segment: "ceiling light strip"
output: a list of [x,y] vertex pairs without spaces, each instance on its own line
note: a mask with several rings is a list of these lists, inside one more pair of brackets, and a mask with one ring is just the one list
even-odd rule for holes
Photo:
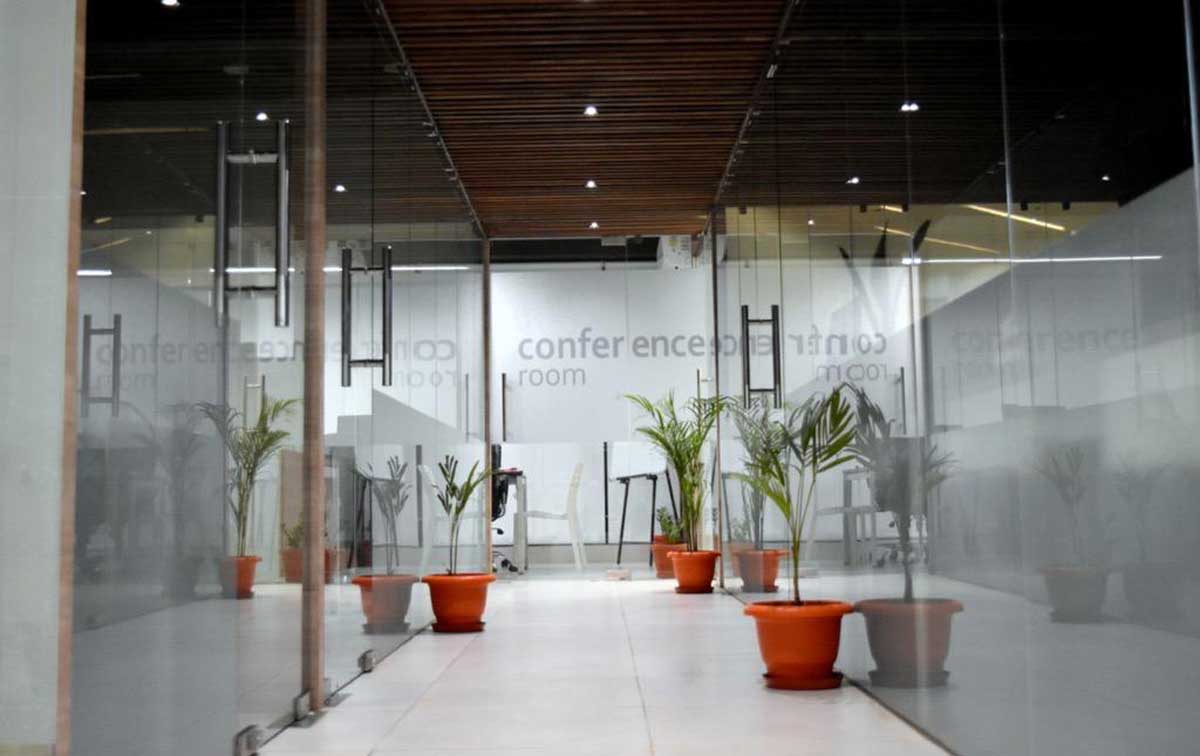
[[1012,220],[1023,223],[1060,232],[1065,232],[1069,229],[1061,225],[1031,217],[999,210],[980,205],[968,204],[965,207],[974,211]]
[[979,258],[936,258],[932,259],[904,257],[901,261],[902,265],[948,264],[991,264],[998,265],[1044,263],[1082,263],[1158,261],[1163,259],[1163,255],[1137,255],[1135,256],[1095,256],[1073,257],[1031,258],[1019,258],[1010,260],[1006,258],[997,259]]
[[[997,250],[989,248],[927,236],[923,239],[925,243],[931,243],[954,247],[995,255],[1002,254]],[[879,226],[874,226],[875,230],[908,238],[914,236],[911,232]]]

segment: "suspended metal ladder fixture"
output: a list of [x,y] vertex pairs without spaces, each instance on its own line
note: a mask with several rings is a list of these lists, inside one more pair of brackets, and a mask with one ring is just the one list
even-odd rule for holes
[[[229,293],[250,291],[261,292],[273,292],[275,296],[275,326],[286,327],[290,324],[290,283],[289,188],[289,175],[287,151],[289,132],[289,120],[283,119],[276,123],[276,153],[229,153],[228,148],[229,122],[218,122],[216,128],[217,153],[216,176],[216,216],[213,295],[217,327],[223,327],[226,321]],[[228,165],[251,167],[262,165],[275,165],[276,183],[276,236],[273,284],[268,286],[229,286],[227,265],[228,225]]]
[[[382,386],[392,386],[392,322],[393,316],[392,245],[384,245],[382,251],[382,265],[368,265],[352,268],[352,249],[342,248],[341,267],[341,384],[345,388],[351,385],[352,367],[378,367],[382,369]],[[353,359],[351,351],[352,323],[351,288],[352,272],[365,273],[380,272],[382,281],[382,357]]]
[[[766,319],[754,319],[750,318],[748,305],[741,305],[741,316],[743,393],[743,405],[748,408],[754,395],[759,394],[771,394],[774,409],[782,406],[782,380],[780,322],[779,305],[771,305],[771,317]],[[752,386],[751,371],[751,352],[750,327],[763,325],[771,326],[772,385],[768,387],[756,388]]]
[[[80,382],[81,400],[80,411],[81,417],[88,418],[91,404],[110,404],[113,418],[119,416],[121,377],[122,315],[113,314],[113,324],[111,328],[92,328],[92,314],[83,316],[82,343],[82,364]],[[112,368],[111,380],[112,384],[111,394],[106,397],[92,397],[91,392],[91,365],[92,339],[96,336],[110,336],[112,340],[111,360]]]

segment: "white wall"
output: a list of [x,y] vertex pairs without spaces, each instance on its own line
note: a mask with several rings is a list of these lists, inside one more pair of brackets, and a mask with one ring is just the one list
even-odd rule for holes
[[64,381],[62,369],[67,298],[67,252],[76,4],[70,0],[0,1],[0,143],[0,319],[0,481],[0,632],[0,750],[19,745],[49,747],[55,739],[59,580],[61,469]]

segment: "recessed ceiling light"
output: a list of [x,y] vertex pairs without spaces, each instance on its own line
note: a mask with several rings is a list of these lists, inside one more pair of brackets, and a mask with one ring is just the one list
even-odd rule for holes
[[599,228],[599,223],[594,221],[589,224],[589,228],[593,230],[595,230]]
[[597,189],[597,184],[594,180],[588,179],[585,185],[587,189]]
[[338,184],[334,186],[334,191],[338,193],[343,193],[347,191],[346,187],[342,184]]
[[87,191],[83,189],[80,190],[80,194],[81,196],[85,196],[87,195]]
[[815,220],[811,218],[807,220],[807,225],[811,226],[815,226]]
[[161,4],[166,7],[178,7],[180,4],[179,0],[161,0]]
[[590,104],[585,107],[583,112],[585,116],[590,117],[594,117],[598,115],[598,110],[596,106]]
[[856,185],[860,183],[860,177],[856,176],[851,176],[845,183],[849,185]]
[[1102,181],[1107,182],[1111,181],[1111,178],[1109,174],[1103,174],[1101,178]]
[[256,120],[260,122],[264,122],[268,120],[268,114],[264,111],[259,111],[256,116]]
[[900,111],[907,113],[918,112],[920,108],[919,104],[913,101],[905,101],[900,107]]
[[112,221],[112,217],[108,216],[104,216],[100,217],[93,218],[93,224],[100,225],[108,223]]

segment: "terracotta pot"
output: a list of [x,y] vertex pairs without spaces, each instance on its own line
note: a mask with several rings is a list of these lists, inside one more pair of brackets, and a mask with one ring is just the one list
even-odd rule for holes
[[654,535],[652,539],[653,543],[668,543],[666,536],[662,535]]
[[728,552],[733,558],[728,563],[733,576],[738,577],[742,575],[741,568],[738,557],[739,554],[754,549],[753,543],[746,541],[732,541],[728,543]]
[[680,543],[669,543],[657,540],[662,536],[655,536],[655,540],[651,546],[653,561],[656,572],[656,577],[662,579],[670,579],[675,577],[673,563],[668,554],[681,549],[684,545]]
[[834,601],[809,601],[803,602],[774,601],[752,603],[743,612],[756,620],[760,652],[767,669],[764,678],[768,687],[791,690],[815,690],[840,687],[842,675],[832,669],[839,651],[842,616],[853,611],[851,604]]
[[861,601],[855,604],[854,609],[864,615],[871,652],[877,667],[870,675],[873,684],[887,687],[910,688],[937,687],[945,684],[949,673],[943,668],[950,646],[952,616],[964,608],[957,600],[936,598],[907,601],[900,599],[877,599]]
[[352,583],[360,587],[363,612],[367,620],[362,629],[369,634],[403,632],[408,629],[406,616],[410,606],[413,586],[419,579],[414,575],[404,574],[370,575],[353,577]]
[[668,558],[673,561],[674,572],[677,582],[676,593],[711,593],[713,589],[712,583],[714,578],[716,561],[719,556],[718,552],[709,550],[687,551],[680,551],[676,550],[668,552]]
[[303,550],[300,548],[288,548],[281,549],[280,555],[282,576],[287,583],[300,583],[303,579]]
[[244,556],[242,557],[227,557],[220,562],[219,573],[223,594],[226,598],[248,599],[253,597],[253,585],[257,564],[262,561],[260,556]]
[[736,553],[736,561],[743,584],[743,590],[747,592],[762,593],[776,592],[777,588],[776,581],[778,576],[780,559],[788,552],[781,550],[761,550],[747,549]]
[[1132,613],[1138,617],[1157,619],[1177,617],[1180,613],[1179,604],[1183,574],[1179,566],[1160,563],[1141,563],[1134,565],[1129,565],[1122,570],[1123,591]]
[[1101,609],[1104,602],[1107,586],[1108,574],[1106,570],[1092,567],[1066,566],[1050,566],[1041,570],[1053,610],[1051,616],[1052,620],[1058,622],[1092,622],[1102,620]]
[[496,579],[491,573],[460,573],[454,574],[427,575],[421,580],[429,586],[432,605],[436,620],[433,626],[435,632],[457,633],[482,631],[484,627],[482,618],[486,605],[488,585]]

